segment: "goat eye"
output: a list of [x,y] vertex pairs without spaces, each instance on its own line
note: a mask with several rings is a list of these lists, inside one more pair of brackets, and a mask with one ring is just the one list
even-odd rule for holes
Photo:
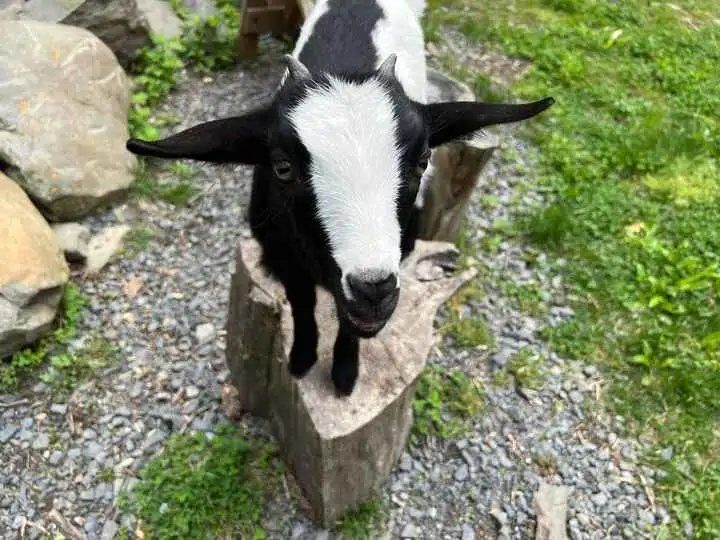
[[291,163],[284,160],[273,163],[273,169],[274,173],[278,179],[284,182],[290,182],[293,178],[293,169]]

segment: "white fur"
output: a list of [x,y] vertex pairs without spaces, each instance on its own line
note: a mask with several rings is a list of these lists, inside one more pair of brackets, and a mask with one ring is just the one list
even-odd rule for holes
[[290,113],[290,120],[311,157],[311,182],[318,204],[319,217],[329,238],[332,254],[344,275],[369,270],[396,274],[399,270],[400,256],[400,229],[396,212],[396,203],[400,179],[400,155],[396,133],[397,122],[392,103],[379,81],[371,80],[359,85],[331,77],[330,87],[311,91]]
[[[426,100],[426,63],[424,51],[424,40],[419,18],[424,7],[424,0],[375,0],[386,15],[377,24],[372,33],[372,39],[378,54],[377,67],[391,54],[397,54],[396,75],[408,96],[412,99],[424,104]],[[415,10],[420,10],[419,15]]]

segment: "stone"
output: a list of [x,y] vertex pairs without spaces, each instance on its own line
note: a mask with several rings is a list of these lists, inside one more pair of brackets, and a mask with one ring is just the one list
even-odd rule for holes
[[475,540],[476,537],[475,532],[471,525],[467,524],[469,523],[464,523],[462,526],[462,533],[461,540]]
[[467,464],[463,464],[457,468],[454,474],[455,481],[461,482],[465,481],[469,475],[469,470]]
[[181,0],[181,3],[189,10],[201,17],[206,18],[215,15],[217,12],[217,8],[213,0]]
[[0,432],[0,444],[5,444],[16,434],[19,429],[20,428],[16,425],[7,424]]
[[418,538],[418,533],[417,528],[411,523],[407,523],[403,528],[400,534],[401,538]]
[[160,35],[169,38],[179,37],[182,32],[182,23],[179,17],[175,13],[169,2],[158,0],[136,0],[137,6],[143,19],[145,20],[151,35]]
[[566,531],[567,509],[567,501],[569,494],[569,487],[563,486],[551,485],[541,481],[537,492],[534,499],[534,506],[537,518],[536,533],[535,540],[565,540],[567,537]]
[[211,323],[204,323],[197,326],[195,330],[195,334],[198,344],[202,345],[211,342],[215,337],[216,333],[215,326]]
[[56,239],[60,248],[64,253],[67,261],[82,263],[86,260],[88,253],[88,246],[91,235],[90,230],[85,226],[78,223],[61,223],[52,225],[52,229],[55,234]]
[[[231,289],[230,311],[227,328],[227,361],[242,409],[270,419],[281,448],[309,502],[316,520],[326,527],[332,526],[344,513],[369,499],[385,482],[403,451],[412,422],[412,403],[418,379],[434,342],[433,322],[437,308],[476,273],[472,270],[423,282],[416,275],[417,268],[430,260],[443,267],[458,254],[451,244],[419,241],[415,250],[403,264],[401,274],[402,291],[397,309],[389,324],[375,339],[361,340],[360,373],[353,395],[338,398],[329,377],[333,342],[337,326],[332,299],[326,291],[319,289],[316,316],[320,330],[319,361],[303,379],[295,380],[289,373],[286,364],[292,342],[292,317],[282,286],[267,275],[260,265],[260,247],[253,239],[240,242]],[[347,478],[353,478],[352,489],[347,488]]]
[[50,407],[50,412],[60,415],[65,415],[67,411],[67,404],[63,404],[53,403]]
[[83,28],[90,31],[101,40],[113,51],[121,65],[128,67],[141,47],[148,43],[150,39],[151,28],[146,18],[147,14],[139,8],[137,0],[114,0],[110,2],[106,0],[26,0],[19,18],[52,23],[60,23]]
[[90,275],[97,274],[109,262],[113,255],[120,251],[124,237],[130,231],[130,227],[126,225],[117,225],[108,227],[89,241],[88,252],[85,274]]
[[49,436],[45,433],[40,433],[35,439],[32,444],[32,449],[37,450],[44,450],[48,448],[49,444]]
[[39,338],[52,328],[64,287],[69,277],[69,271],[51,229],[20,187],[0,172],[0,252],[2,256],[0,267],[0,358],[7,356]]
[[3,79],[12,83],[0,85],[0,161],[5,164],[6,174],[20,184],[47,217],[54,221],[68,221],[86,214],[98,206],[109,202],[124,194],[133,180],[133,169],[137,159],[124,148],[128,135],[127,117],[129,102],[129,86],[128,79],[110,50],[88,31],[70,26],[29,21],[0,21],[0,73]]
[[113,540],[116,536],[118,532],[119,528],[118,524],[112,520],[107,520],[104,524],[100,536],[101,540]]

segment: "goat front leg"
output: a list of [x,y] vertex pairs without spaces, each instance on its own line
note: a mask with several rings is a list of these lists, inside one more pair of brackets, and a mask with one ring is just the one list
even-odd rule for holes
[[318,330],[315,318],[316,292],[312,280],[302,280],[297,277],[285,284],[286,294],[292,309],[294,328],[293,345],[290,353],[289,370],[294,377],[301,378],[313,367],[317,360]]
[[351,332],[348,323],[341,318],[337,337],[334,346],[332,371],[331,376],[336,389],[341,394],[346,396],[351,394],[355,385],[358,376],[359,364],[359,338]]

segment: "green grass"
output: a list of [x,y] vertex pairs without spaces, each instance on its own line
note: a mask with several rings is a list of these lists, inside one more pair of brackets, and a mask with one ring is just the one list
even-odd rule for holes
[[669,475],[657,488],[660,497],[677,519],[664,534],[674,537],[689,523],[697,538],[720,538],[720,490],[718,429],[720,412],[720,314],[720,220],[718,160],[720,144],[720,24],[720,4],[710,0],[688,0],[672,4],[630,0],[615,3],[596,0],[512,0],[498,4],[468,0],[432,1],[427,23],[429,38],[440,39],[443,26],[452,26],[479,43],[532,62],[532,69],[510,91],[519,98],[534,99],[552,94],[558,103],[527,131],[541,150],[537,171],[542,187],[555,198],[552,205],[518,221],[522,232],[540,248],[569,261],[564,271],[577,317],[545,334],[555,348],[564,354],[605,366],[611,380],[610,404],[629,419],[632,432],[653,435],[659,447],[673,446],[675,456],[668,462],[657,462]]
[[277,449],[268,442],[248,438],[235,427],[223,426],[210,438],[203,434],[176,434],[170,438],[163,452],[148,463],[139,473],[139,481],[130,493],[123,497],[120,504],[122,509],[138,518],[145,539],[267,538],[262,523],[265,506],[270,497],[276,496],[280,483],[281,465],[277,457]]
[[157,236],[155,229],[145,225],[138,225],[128,232],[124,240],[123,254],[131,258],[144,251],[148,248],[150,244]]
[[472,380],[460,371],[449,371],[443,368],[435,366],[430,366],[420,375],[413,407],[414,415],[413,436],[414,440],[426,436],[432,436],[444,439],[458,437],[466,431],[470,420],[474,418],[482,408],[485,400],[484,390],[478,381]]
[[334,532],[341,534],[344,540],[367,540],[377,537],[381,526],[387,516],[381,502],[377,500],[372,500],[363,504],[357,509],[349,514],[339,521]]
[[539,355],[526,348],[520,350],[508,359],[508,363],[505,367],[506,372],[514,377],[516,384],[520,387],[530,389],[537,389],[541,387],[545,378],[543,367],[544,359]]
[[14,354],[8,362],[0,362],[0,392],[9,392],[17,389],[21,382],[32,375],[47,369],[51,371],[56,365],[73,364],[73,355],[68,353],[67,345],[77,334],[77,327],[88,302],[75,283],[68,283],[65,288],[57,317],[57,327],[53,332],[33,346],[22,350]]
[[156,170],[144,161],[140,161],[135,170],[135,179],[131,187],[131,191],[135,196],[157,201],[163,201],[178,207],[187,206],[190,202],[200,191],[194,183],[195,170],[184,163],[172,163],[168,169],[173,175],[173,179],[166,182],[159,182],[156,176]]

